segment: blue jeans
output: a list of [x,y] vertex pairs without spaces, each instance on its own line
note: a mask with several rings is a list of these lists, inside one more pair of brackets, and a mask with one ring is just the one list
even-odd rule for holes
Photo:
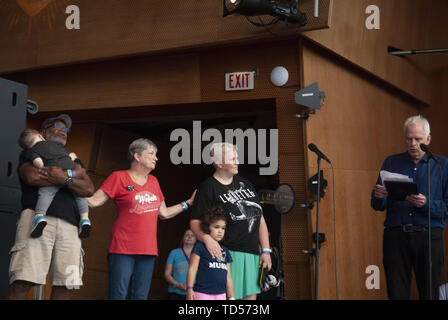
[[150,289],[155,259],[155,256],[151,255],[136,255],[114,254],[108,254],[109,274],[109,300],[125,300],[127,295],[129,285],[130,283],[130,290],[129,299],[134,300],[146,300]]

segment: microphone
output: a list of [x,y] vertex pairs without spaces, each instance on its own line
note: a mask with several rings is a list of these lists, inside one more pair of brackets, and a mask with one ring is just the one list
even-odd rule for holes
[[318,157],[323,159],[327,161],[327,162],[331,164],[331,162],[313,143],[310,143],[308,146],[308,147],[312,152],[316,153]]
[[427,154],[429,158],[431,158],[436,162],[438,162],[438,160],[432,153],[429,149],[427,145],[425,144],[420,144],[420,149]]

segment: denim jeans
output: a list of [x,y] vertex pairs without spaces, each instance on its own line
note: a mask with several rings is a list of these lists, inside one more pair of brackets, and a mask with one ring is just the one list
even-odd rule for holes
[[155,256],[151,255],[137,255],[115,254],[108,254],[109,274],[109,300],[125,300],[127,295],[129,284],[129,300],[146,300],[150,289],[155,259]]

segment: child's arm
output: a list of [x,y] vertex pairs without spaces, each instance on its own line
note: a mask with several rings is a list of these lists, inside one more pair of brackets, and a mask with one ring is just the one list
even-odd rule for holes
[[195,300],[195,296],[194,292],[192,288],[193,288],[196,277],[197,272],[199,263],[200,261],[200,256],[195,253],[192,253],[190,259],[190,264],[188,269],[187,278],[187,300]]
[[231,277],[231,272],[230,263],[227,263],[227,279],[226,288],[227,296],[230,301],[230,299],[234,300],[234,289],[232,275]]
[[41,169],[45,167],[44,161],[40,155],[32,149],[26,149],[24,153],[24,157],[29,161],[30,161],[35,168],[37,168]]
[[77,160],[77,155],[75,153],[71,152],[70,154],[69,152],[69,155],[73,162],[76,158]]
[[42,169],[43,167],[44,169],[44,163],[42,158],[40,157],[36,157],[32,162],[34,167]]

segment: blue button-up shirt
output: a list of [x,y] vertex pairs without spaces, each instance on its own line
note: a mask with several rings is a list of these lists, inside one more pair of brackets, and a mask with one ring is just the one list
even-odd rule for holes
[[[427,203],[421,208],[415,207],[407,201],[400,201],[375,198],[373,191],[371,198],[371,206],[374,210],[383,211],[387,209],[386,218],[384,224],[386,228],[400,226],[408,224],[428,226],[428,190],[427,175],[428,157],[426,154],[416,165],[407,152],[390,156],[383,163],[381,170],[402,174],[411,177],[418,187],[418,192],[424,195],[427,199]],[[442,156],[434,155],[438,160],[438,164],[430,158],[431,182],[431,226],[445,228],[445,220],[448,215],[448,194],[447,190],[448,174],[448,159]],[[380,176],[378,176],[377,184],[382,184]]]

